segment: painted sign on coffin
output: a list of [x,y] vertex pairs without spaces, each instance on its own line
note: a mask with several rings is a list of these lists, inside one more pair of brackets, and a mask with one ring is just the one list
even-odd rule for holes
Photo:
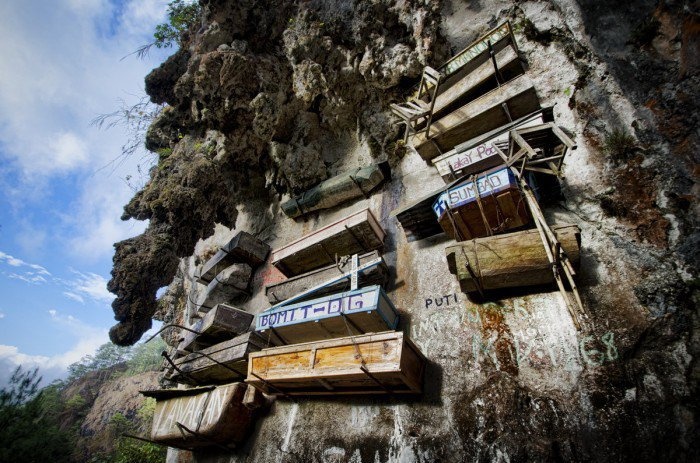
[[[439,219],[448,207],[455,208],[474,201],[476,197],[476,193],[473,181],[468,181],[449,190],[441,194],[433,204],[433,210]],[[504,167],[503,168],[486,174],[480,177],[476,180],[479,195],[492,194],[506,189],[511,186],[512,174],[508,168]]]
[[261,313],[256,319],[256,330],[264,330],[268,328],[288,325],[338,315],[342,313],[348,314],[357,311],[367,310],[375,307],[379,294],[380,287],[374,286],[368,291],[344,293],[337,295],[304,303],[295,304],[290,307],[282,307],[269,313]]

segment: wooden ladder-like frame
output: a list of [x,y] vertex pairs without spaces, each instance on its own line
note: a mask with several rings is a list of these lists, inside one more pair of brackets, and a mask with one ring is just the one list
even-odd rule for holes
[[[416,97],[402,104],[391,104],[390,107],[393,113],[401,119],[400,123],[405,123],[404,144],[408,141],[409,135],[418,133],[424,130],[426,131],[426,138],[429,138],[432,119],[432,115],[442,76],[439,72],[429,66],[425,66]],[[425,126],[419,131],[418,126],[425,121]],[[427,97],[427,101],[423,98]]]

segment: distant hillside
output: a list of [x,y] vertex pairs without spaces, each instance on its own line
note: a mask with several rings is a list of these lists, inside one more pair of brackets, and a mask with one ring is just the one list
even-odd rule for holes
[[162,340],[129,348],[120,348],[110,344],[103,345],[94,356],[87,356],[70,367],[70,378],[65,381],[57,381],[42,390],[37,389],[40,372],[18,370],[9,386],[0,392],[0,462],[39,462],[104,463],[157,462],[165,460],[165,448],[124,437],[125,433],[145,437],[149,436],[155,402],[138,394],[140,390],[157,388],[161,358],[159,354],[163,347]]

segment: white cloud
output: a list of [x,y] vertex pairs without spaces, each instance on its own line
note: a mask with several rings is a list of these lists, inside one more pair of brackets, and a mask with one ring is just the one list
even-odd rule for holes
[[[130,174],[135,176],[138,164],[147,172],[151,162],[137,154],[116,168],[99,170],[120,155],[122,145],[129,136],[121,126],[105,131],[89,125],[97,115],[115,111],[119,99],[134,104],[143,92],[143,77],[173,50],[154,50],[150,60],[140,60],[135,57],[121,58],[152,40],[154,25],[165,20],[168,0],[128,0],[121,2],[102,0],[65,0],[53,2],[48,15],[44,0],[24,0],[20,9],[17,2],[0,2],[0,55],[4,58],[0,71],[0,167],[0,187],[12,210],[21,211],[27,201],[37,202],[52,194],[52,179],[72,176],[79,180],[71,185],[72,204],[64,210],[62,228],[53,230],[53,242],[65,241],[76,258],[92,262],[113,254],[112,244],[142,231],[146,225],[120,222],[122,207],[134,193],[122,179]],[[41,229],[38,223],[28,223],[23,226],[28,229]],[[23,241],[26,248],[43,244]]]
[[11,273],[7,274],[8,277],[14,279],[24,281],[30,284],[37,284],[46,283],[47,281],[43,276],[39,275],[32,274],[31,272],[26,272],[22,275],[15,273]]
[[71,316],[63,316],[53,309],[48,311],[58,330],[62,331],[65,335],[74,337],[76,341],[67,351],[50,356],[24,354],[17,347],[8,345],[0,345],[0,386],[5,384],[16,367],[21,365],[24,370],[38,367],[43,378],[42,385],[46,385],[55,379],[65,378],[68,366],[78,361],[88,354],[94,354],[98,347],[109,341],[107,330],[90,326]]
[[88,297],[95,301],[111,303],[115,296],[107,290],[107,280],[103,277],[94,273],[84,273],[73,270],[73,272],[76,276],[76,280],[65,282],[72,290],[68,292],[73,294],[74,296],[81,297],[80,295]]
[[5,313],[1,312],[0,313],[0,319],[4,319],[6,317]]
[[81,296],[77,294],[67,291],[66,291],[62,293],[68,298],[78,302],[82,304],[84,304],[84,298]]
[[5,261],[9,265],[15,267],[20,267],[25,266],[30,268],[37,271],[35,272],[27,272],[29,273],[43,275],[51,275],[44,267],[39,265],[35,264],[28,263],[20,259],[0,251],[0,261]]
[[65,132],[54,135],[51,139],[48,147],[54,152],[51,160],[54,169],[73,169],[88,160],[87,146],[86,142],[80,138],[75,133],[69,132]]

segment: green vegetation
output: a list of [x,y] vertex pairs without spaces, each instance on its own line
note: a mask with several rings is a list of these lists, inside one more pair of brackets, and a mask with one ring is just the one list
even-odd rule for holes
[[173,43],[182,44],[183,35],[194,25],[199,21],[201,14],[201,7],[197,1],[173,0],[168,5],[168,22],[157,25],[154,34],[155,41],[154,44],[157,48],[166,48],[171,47]]
[[[132,347],[120,347],[110,343],[100,346],[94,355],[87,355],[69,367],[69,379],[65,381],[56,381],[39,391],[40,378],[38,370],[24,371],[18,367],[12,376],[8,386],[0,390],[0,462],[80,462],[88,458],[91,463],[152,463],[165,461],[165,447],[125,437],[121,434],[146,435],[150,431],[155,407],[155,400],[147,398],[131,420],[118,412],[112,416],[104,441],[113,443],[109,452],[92,449],[80,441],[80,424],[91,408],[94,396],[83,391],[102,384],[102,380],[123,376],[129,376],[158,369],[162,360],[160,354],[166,347],[162,339],[158,338],[146,344],[142,343]],[[72,384],[89,374],[93,376],[77,388]]]
[[60,430],[53,414],[45,413],[45,406],[43,394],[38,391],[38,385],[41,379],[38,375],[38,370],[24,371],[19,366],[13,374],[7,387],[0,390],[0,462],[68,462],[71,449],[71,440],[69,434]]
[[134,52],[139,58],[145,57],[153,46],[157,48],[168,48],[176,44],[182,48],[186,40],[187,34],[199,21],[201,16],[201,8],[198,1],[186,0],[172,0],[168,5],[168,18],[167,22],[157,25],[154,32],[154,41],[141,47]]
[[606,134],[603,147],[605,152],[612,157],[614,161],[619,161],[628,159],[637,152],[638,146],[635,138],[624,129],[620,128],[616,128]]

